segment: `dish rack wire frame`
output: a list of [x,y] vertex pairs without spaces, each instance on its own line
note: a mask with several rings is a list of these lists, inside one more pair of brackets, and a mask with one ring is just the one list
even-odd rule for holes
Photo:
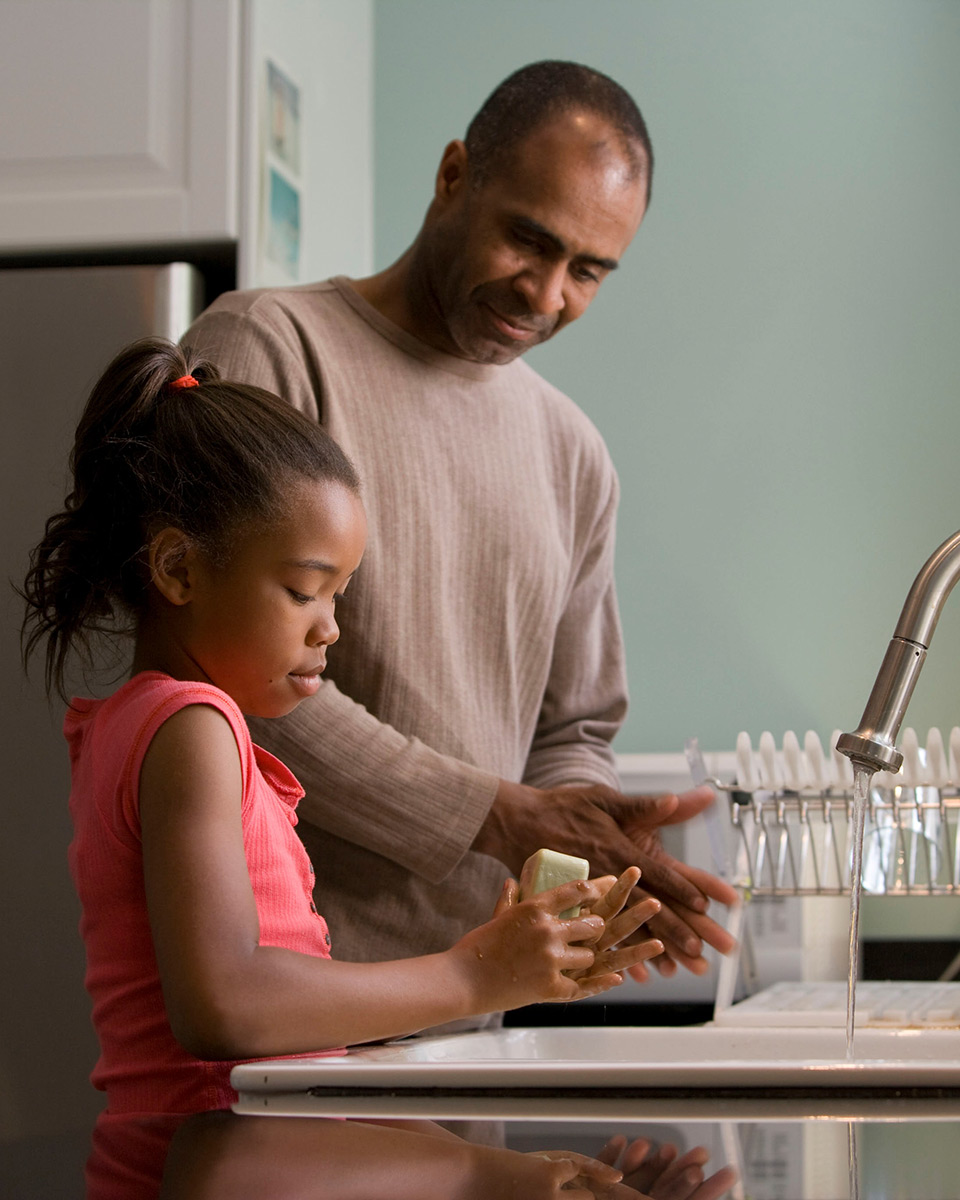
[[[736,785],[715,784],[719,790],[727,792],[736,848],[731,881],[748,899],[752,896],[815,896],[850,895],[854,821],[852,789],[833,787],[816,792],[763,791],[744,792]],[[865,814],[861,886],[868,895],[907,896],[960,895],[960,789],[911,786],[871,787]]]
[[[846,784],[799,790],[762,788],[746,791],[738,784],[709,779],[712,786],[727,797],[735,847],[727,874],[743,901],[731,911],[728,929],[738,944],[734,952],[720,959],[714,1015],[733,1004],[741,966],[748,995],[758,990],[755,958],[745,912],[752,897],[850,896],[854,818],[854,790]],[[929,896],[960,894],[960,787],[897,784],[891,776],[873,777],[865,814],[861,885],[866,895]],[[952,978],[960,966],[959,954],[942,978]]]

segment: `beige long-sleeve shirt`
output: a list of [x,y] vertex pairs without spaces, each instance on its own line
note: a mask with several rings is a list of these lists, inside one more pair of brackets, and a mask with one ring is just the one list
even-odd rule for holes
[[492,803],[499,777],[545,787],[577,782],[617,783],[610,743],[626,709],[625,671],[612,573],[617,480],[602,438],[583,413],[521,360],[502,366],[480,365],[439,353],[383,319],[343,278],[301,287],[224,295],[195,323],[183,341],[212,357],[225,376],[269,388],[324,424],[358,466],[369,525],[367,553],[338,610],[341,638],[331,649],[321,692],[281,721],[253,722],[255,739],[287,763],[306,788],[298,827],[315,867],[317,905],[330,925],[335,956],[356,961],[403,957],[446,948],[468,929],[488,919],[507,871],[498,861],[469,849]]

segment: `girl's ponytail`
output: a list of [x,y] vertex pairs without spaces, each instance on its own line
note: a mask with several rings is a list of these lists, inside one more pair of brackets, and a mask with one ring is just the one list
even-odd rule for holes
[[24,664],[45,639],[45,682],[48,691],[56,690],[63,696],[66,659],[72,649],[91,661],[91,635],[127,633],[142,590],[140,553],[144,544],[144,469],[149,476],[157,450],[153,436],[157,410],[181,378],[217,379],[216,369],[204,362],[189,362],[180,347],[161,339],[143,339],[119,353],[95,386],[79,422],[69,461],[73,484],[62,509],[47,520],[43,538],[33,551],[22,593],[28,608],[21,632]]

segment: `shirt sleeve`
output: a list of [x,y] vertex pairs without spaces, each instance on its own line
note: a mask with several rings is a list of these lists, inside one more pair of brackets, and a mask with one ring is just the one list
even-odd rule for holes
[[[405,736],[344,694],[329,680],[323,680],[317,695],[280,720],[251,720],[253,738],[292,769],[307,793],[298,807],[299,818],[385,857],[433,883],[446,877],[470,848],[494,800],[499,780],[492,774],[434,750],[418,739]],[[254,384],[277,393],[306,414],[318,420],[322,412],[321,380],[312,377],[292,324],[275,315],[214,309],[202,315],[185,334],[182,343],[212,359],[226,378]]]
[[440,882],[455,868],[474,840],[491,807],[499,782],[495,776],[435,751],[418,739],[406,737],[339,691],[332,681],[324,680],[317,695],[280,720],[250,720],[253,737],[292,767],[307,792],[298,809],[302,818],[327,831],[389,859],[431,882]]
[[527,761],[523,782],[542,789],[581,783],[600,783],[619,789],[619,780],[611,744],[626,715],[628,699],[624,649],[614,578],[615,529],[619,487],[614,469],[604,450],[605,478],[577,489],[580,495],[602,497],[581,541],[580,559],[557,630],[550,671],[535,735]]

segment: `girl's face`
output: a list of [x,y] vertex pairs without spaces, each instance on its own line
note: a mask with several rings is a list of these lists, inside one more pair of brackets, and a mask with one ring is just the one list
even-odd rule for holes
[[199,556],[193,555],[190,598],[185,608],[180,649],[198,669],[197,678],[208,680],[231,696],[247,716],[282,717],[318,690],[320,674],[326,665],[326,649],[339,637],[334,608],[360,562],[366,540],[366,519],[361,501],[352,491],[339,483],[302,481],[292,487],[286,516],[275,525],[241,538],[227,566],[215,567]]

